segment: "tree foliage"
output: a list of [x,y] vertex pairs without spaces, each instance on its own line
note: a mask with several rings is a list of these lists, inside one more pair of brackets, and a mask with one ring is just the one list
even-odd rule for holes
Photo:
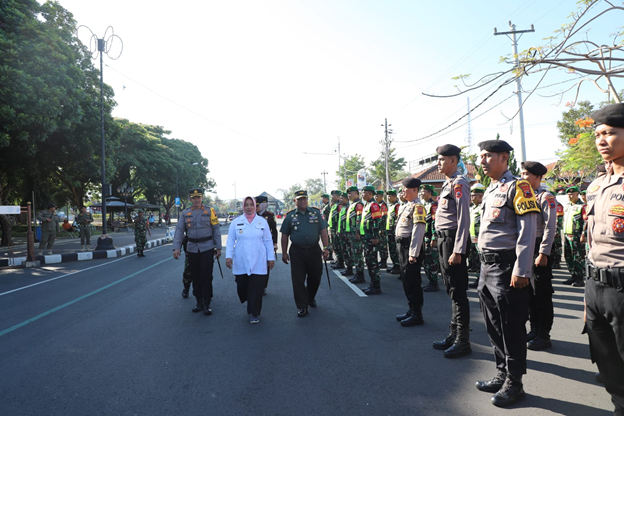
[[346,188],[346,180],[351,180],[354,185],[357,179],[357,173],[366,167],[364,158],[356,153],[355,155],[347,157],[337,173],[337,178],[338,188],[344,191]]
[[[386,188],[385,151],[382,149],[380,156],[369,164],[367,171],[369,176],[367,181],[374,185],[378,189],[382,189]],[[407,176],[407,172],[404,169],[406,162],[403,157],[397,158],[395,155],[395,148],[390,148],[388,155],[388,171],[391,182],[401,179]]]

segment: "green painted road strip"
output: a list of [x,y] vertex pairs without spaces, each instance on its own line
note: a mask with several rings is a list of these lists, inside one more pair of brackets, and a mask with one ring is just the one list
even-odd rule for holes
[[5,335],[27,325],[76,303],[84,299],[92,296],[116,285],[155,267],[165,262],[170,261],[173,257],[168,258],[118,280],[87,294],[52,309],[11,327],[0,332],[0,337]]

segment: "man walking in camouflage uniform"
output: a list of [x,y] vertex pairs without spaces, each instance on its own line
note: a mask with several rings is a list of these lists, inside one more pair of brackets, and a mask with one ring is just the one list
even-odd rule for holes
[[585,245],[580,241],[584,230],[583,211],[583,204],[579,197],[579,190],[577,186],[571,186],[566,191],[570,202],[565,206],[564,227],[563,229],[565,237],[564,253],[567,266],[571,276],[564,284],[570,284],[575,287],[584,287]]
[[420,186],[421,192],[421,199],[426,211],[426,229],[424,237],[425,248],[423,266],[426,275],[429,281],[428,285],[423,288],[423,292],[434,292],[439,290],[438,278],[439,266],[439,258],[435,234],[435,217],[438,204],[432,195],[435,190],[434,186],[430,184],[424,184]]
[[382,219],[382,215],[380,205],[374,200],[375,189],[371,186],[365,186],[363,189],[363,197],[365,204],[360,225],[360,233],[363,243],[364,255],[371,283],[370,287],[364,290],[365,295],[375,295],[381,293],[380,280],[380,266],[378,262],[378,246],[380,242],[380,227]]
[[[352,268],[352,262],[349,237],[346,228],[347,213],[349,204],[348,196],[346,192],[340,192],[340,203],[337,207],[336,238],[340,253],[344,263],[343,268],[350,269]],[[350,275],[353,275],[352,271]]]
[[135,240],[137,251],[137,257],[144,257],[144,249],[147,242],[147,234],[151,235],[151,233],[148,220],[144,216],[144,210],[138,210],[138,216],[134,222]]
[[387,269],[388,249],[388,241],[386,231],[384,227],[386,223],[388,214],[388,207],[384,199],[384,190],[377,190],[375,193],[375,200],[380,207],[382,215],[382,218],[380,222],[379,243],[377,247],[380,260],[379,269]]
[[90,246],[91,228],[91,224],[93,223],[94,219],[92,214],[87,212],[86,206],[82,206],[81,211],[75,218],[75,223],[79,226],[81,242],[81,249],[83,252],[87,250],[91,250]]
[[400,274],[399,258],[396,244],[395,229],[398,216],[398,212],[400,205],[398,201],[396,190],[390,190],[387,192],[388,198],[388,215],[387,215],[385,227],[389,253],[392,263],[392,267],[387,267],[386,272],[393,274]]
[[476,280],[468,286],[477,289],[480,273],[481,266],[478,245],[478,241],[481,219],[483,195],[486,188],[480,183],[475,183],[471,188],[471,197],[472,203],[470,207],[470,236],[471,242],[468,259],[468,272],[476,272]]
[[[349,236],[352,261],[355,267],[355,275],[349,280],[354,284],[365,283],[363,253],[362,242],[360,232],[360,225],[363,208],[363,204],[359,197],[359,190],[355,185],[347,189],[349,198],[351,202],[347,211],[346,230]],[[341,274],[345,276],[352,275],[354,271],[348,266],[346,270]]]
[[340,201],[341,191],[337,190],[331,190],[331,204],[328,215],[327,220],[329,230],[330,242],[330,255],[333,249],[333,251],[336,257],[335,260],[331,265],[332,268],[337,269],[344,269],[344,257],[342,252],[341,243],[337,232],[338,226],[338,220]]

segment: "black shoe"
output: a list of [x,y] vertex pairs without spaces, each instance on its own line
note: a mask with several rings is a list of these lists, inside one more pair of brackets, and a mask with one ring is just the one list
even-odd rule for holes
[[372,284],[370,287],[362,291],[367,295],[377,295],[382,293],[380,287],[374,287]]
[[302,309],[298,309],[297,314],[298,317],[305,317],[308,313],[308,309],[306,308],[300,308]]
[[354,274],[353,269],[350,267],[348,268],[342,272],[341,271],[341,275],[346,277],[349,276],[353,276]]
[[313,300],[309,302],[309,306],[312,307],[316,307],[317,305],[316,300]]
[[537,337],[538,335],[535,331],[531,330],[527,333],[526,340],[528,342]]
[[439,286],[437,282],[430,282],[427,286],[423,287],[422,290],[424,292],[434,292],[439,291]]
[[433,342],[433,349],[444,350],[449,349],[453,344],[457,334],[456,330],[451,329],[448,335],[445,339],[441,341],[437,341]]
[[189,296],[189,288],[184,288],[182,292],[182,297],[184,298],[188,298]]
[[197,301],[196,305],[192,310],[193,314],[194,313],[203,311],[203,305],[202,301],[198,300]]
[[413,313],[412,310],[408,310],[405,314],[396,316],[396,320],[399,322],[400,322],[412,316]]
[[527,346],[528,349],[536,351],[544,350],[551,347],[552,345],[550,337],[542,336],[537,335],[537,336],[528,341]]
[[391,274],[396,275],[400,274],[400,269],[399,265],[394,265],[390,268],[386,269],[386,273],[387,272]]
[[210,307],[210,301],[204,301],[203,306],[203,314],[207,316],[212,315],[212,311]]
[[576,280],[576,277],[574,276],[572,276],[568,279],[563,281],[563,284],[570,285]]
[[385,269],[389,268],[387,266],[387,261],[384,261],[380,263],[379,266],[380,269]]
[[506,407],[521,400],[525,397],[525,393],[523,389],[522,380],[521,376],[514,376],[510,374],[507,374],[507,378],[501,388],[491,399],[493,404],[498,407]]
[[458,358],[467,355],[471,354],[472,351],[471,346],[469,341],[455,341],[448,349],[444,351],[444,357],[449,358]]
[[406,327],[424,324],[424,319],[422,315],[422,311],[415,310],[411,316],[404,320],[400,322],[400,326]]
[[351,283],[356,284],[367,283],[363,274],[357,273],[353,278],[349,280]]
[[499,391],[502,387],[506,379],[506,372],[503,370],[498,370],[496,376],[489,380],[485,381],[478,381],[474,384],[478,390],[486,392],[495,393]]
[[573,287],[584,287],[585,285],[583,278],[579,277],[577,277],[572,284]]

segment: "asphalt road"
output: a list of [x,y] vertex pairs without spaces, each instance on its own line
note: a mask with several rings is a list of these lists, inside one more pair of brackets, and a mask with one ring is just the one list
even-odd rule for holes
[[215,265],[213,316],[191,313],[195,300],[180,297],[183,260],[173,260],[170,244],[147,251],[144,259],[133,255],[112,260],[75,262],[32,270],[3,270],[0,275],[0,413],[4,415],[609,415],[613,413],[608,393],[594,381],[595,366],[590,363],[586,336],[580,334],[583,290],[559,284],[567,272],[556,271],[554,346],[549,352],[529,352],[529,369],[525,380],[526,400],[509,409],[499,409],[490,404],[490,395],[475,390],[474,381],[495,375],[493,356],[486,334],[475,291],[471,289],[473,355],[448,361],[430,343],[445,336],[450,318],[450,300],[443,291],[425,294],[425,325],[403,329],[393,318],[407,309],[399,279],[383,272],[381,296],[361,297],[331,270],[331,291],[325,275],[317,298],[318,306],[305,318],[297,318],[290,282],[290,267],[283,264],[280,255],[271,275],[260,324],[249,325],[245,307],[237,299],[234,278],[223,262],[224,280]]

